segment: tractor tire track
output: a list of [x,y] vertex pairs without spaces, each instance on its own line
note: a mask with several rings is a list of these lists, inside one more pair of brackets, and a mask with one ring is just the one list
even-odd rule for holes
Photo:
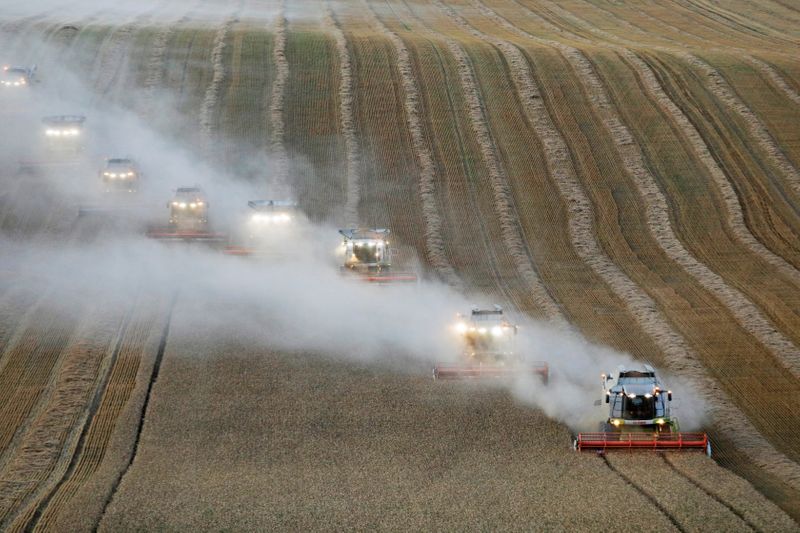
[[480,148],[482,158],[488,171],[495,204],[495,208],[501,227],[503,241],[509,254],[514,260],[518,272],[529,289],[536,305],[554,323],[566,325],[566,321],[557,303],[542,282],[536,270],[520,226],[507,176],[497,153],[497,149],[488,128],[479,91],[471,62],[466,53],[457,41],[445,36],[445,41],[451,53],[456,58],[460,80],[460,84],[466,100],[472,129]]
[[746,525],[750,529],[757,532],[765,531],[749,520],[743,513],[714,493],[706,488],[694,479],[676,467],[673,462],[669,459],[667,454],[663,453],[659,453],[665,464],[677,475],[683,478],[688,482],[704,493],[709,497],[726,508]]
[[[630,131],[613,109],[603,85],[587,57],[578,49],[552,41],[543,41],[519,29],[481,3],[477,5],[482,13],[513,33],[551,46],[559,50],[572,66],[585,88],[596,112],[602,119],[614,142],[621,157],[643,200],[650,233],[667,256],[688,273],[704,288],[714,295],[729,309],[741,326],[772,352],[781,363],[800,379],[800,355],[792,342],[777,331],[754,303],[690,253],[683,245],[676,235],[669,216],[669,210],[666,198],[659,188],[654,176],[648,170],[641,148],[636,144]],[[581,206],[581,211],[586,212],[589,198],[580,198],[569,203]],[[563,186],[575,191],[578,187],[577,178],[573,176],[574,181]],[[566,151],[566,144],[562,141],[560,148]],[[532,88],[526,92],[533,94],[536,89]],[[532,102],[539,100],[527,99]]]
[[645,498],[666,517],[676,530],[684,533],[687,531],[676,518],[660,501],[641,486],[635,483],[631,478],[615,467],[611,463],[608,459],[605,454],[599,454],[599,456],[607,468],[623,480]]

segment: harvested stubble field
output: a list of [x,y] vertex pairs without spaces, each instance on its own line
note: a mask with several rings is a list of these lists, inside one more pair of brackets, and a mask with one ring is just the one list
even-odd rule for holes
[[[253,302],[222,301],[214,313],[197,312],[213,298],[198,299],[187,282],[163,289],[170,276],[145,268],[134,276],[95,276],[70,254],[70,276],[45,265],[28,266],[52,246],[85,251],[103,265],[121,254],[108,227],[73,219],[82,192],[53,193],[53,183],[87,170],[18,172],[14,138],[0,139],[0,255],[0,530],[542,529],[705,530],[797,531],[800,514],[800,55],[800,8],[782,0],[607,2],[601,0],[261,1],[151,1],[125,12],[87,3],[74,10],[56,1],[0,7],[0,40],[8,62],[39,63],[44,95],[118,117],[123,132],[137,115],[162,144],[137,160],[171,149],[182,155],[160,158],[173,170],[176,158],[198,160],[211,170],[208,190],[246,186],[263,197],[290,194],[318,227],[357,225],[391,228],[399,248],[417,255],[427,278],[470,298],[486,300],[658,366],[704,401],[716,459],[694,454],[575,454],[570,447],[570,428],[500,388],[432,382],[428,373],[437,353],[415,361],[391,342],[379,348],[380,363],[355,342],[345,360],[307,325],[298,348],[239,328],[236,318],[254,315]],[[212,254],[184,257],[173,248],[163,254],[193,277],[218,275],[202,265]],[[14,105],[3,102],[2,117],[25,135]],[[156,249],[133,241],[130,247],[144,255]],[[62,111],[38,101],[40,116]],[[394,292],[372,294],[391,307]],[[131,150],[154,146],[131,137]],[[335,334],[359,337],[356,327]]]

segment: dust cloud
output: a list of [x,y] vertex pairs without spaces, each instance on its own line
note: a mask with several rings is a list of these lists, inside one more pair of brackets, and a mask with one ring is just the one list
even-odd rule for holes
[[[26,94],[3,99],[0,106],[7,133],[0,144],[0,185],[4,209],[16,220],[49,220],[47,230],[27,235],[18,227],[4,222],[0,236],[0,273],[59,293],[60,309],[82,309],[88,298],[101,293],[103,305],[124,305],[143,293],[180,296],[198,329],[216,328],[268,350],[304,351],[330,358],[387,365],[396,370],[428,377],[435,363],[459,361],[461,347],[451,328],[456,313],[496,303],[486,296],[461,294],[422,271],[420,283],[376,287],[340,274],[336,253],[340,241],[334,221],[302,219],[282,240],[271,258],[234,257],[222,254],[219,248],[197,244],[157,242],[146,237],[147,228],[167,224],[167,203],[176,187],[201,186],[208,196],[212,229],[227,234],[233,242],[242,235],[248,200],[273,198],[275,183],[270,181],[270,159],[261,152],[231,170],[175,132],[193,130],[193,117],[176,112],[175,96],[166,91],[148,91],[145,102],[140,90],[115,98],[127,108],[97,97],[97,78],[107,74],[71,71],[61,59],[64,53],[58,44],[10,33],[0,34],[4,49],[16,54],[2,59],[12,64],[37,64],[40,81]],[[520,402],[536,407],[575,430],[593,430],[606,416],[605,406],[593,407],[601,397],[600,373],[634,361],[631,356],[589,342],[578,333],[511,314],[511,320],[519,325],[519,351],[526,360],[547,362],[551,377],[547,387],[536,378],[523,376],[504,384]],[[62,114],[86,115],[84,150],[65,164],[20,171],[27,163],[48,159],[42,136],[41,117]],[[139,192],[126,198],[110,197],[100,188],[99,169],[105,157],[133,157],[141,166],[143,177]],[[36,1],[0,9],[0,20],[20,20],[51,7],[57,21],[68,8],[70,20],[93,17],[99,9],[95,1],[65,3]],[[149,10],[165,10],[175,18],[196,6],[154,2],[137,6],[137,11],[113,10],[112,22],[129,22]],[[197,19],[220,20],[231,15],[222,3],[203,7]],[[72,237],[93,224],[99,230],[94,239]],[[77,217],[81,207],[96,210],[92,216]],[[695,395],[690,391],[680,391],[687,405]],[[239,174],[243,167],[248,175],[261,172],[257,180]],[[700,424],[700,416],[689,423]]]

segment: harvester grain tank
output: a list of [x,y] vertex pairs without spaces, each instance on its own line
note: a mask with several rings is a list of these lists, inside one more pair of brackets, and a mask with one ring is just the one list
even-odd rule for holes
[[462,362],[454,364],[442,363],[436,365],[433,370],[433,379],[448,379],[501,378],[524,374],[538,376],[546,384],[549,379],[549,366],[544,362],[526,362],[517,349],[518,326],[507,320],[500,305],[496,305],[491,308],[473,308],[469,315],[458,314],[453,330],[461,346],[461,356]]
[[618,370],[617,383],[612,386],[607,386],[614,376],[610,373],[601,375],[604,400],[609,408],[608,418],[601,425],[601,431],[593,433],[579,433],[574,442],[574,447],[579,450],[631,449],[668,450],[701,450],[710,455],[711,451],[710,443],[705,433],[692,433],[680,432],[677,418],[671,413],[672,392],[663,385],[653,368],[649,364],[633,367],[620,366]]
[[226,240],[226,235],[211,231],[208,217],[209,203],[204,192],[201,188],[195,186],[177,188],[172,199],[166,204],[169,211],[169,221],[167,226],[150,230],[148,236],[156,239],[178,241],[209,241],[220,242]]
[[342,247],[344,258],[343,264],[340,268],[343,273],[355,274],[364,281],[379,283],[406,282],[418,282],[418,276],[413,272],[403,272],[393,269],[392,262],[393,251],[389,240],[390,230],[382,228],[374,229],[340,229],[339,232],[343,237]]

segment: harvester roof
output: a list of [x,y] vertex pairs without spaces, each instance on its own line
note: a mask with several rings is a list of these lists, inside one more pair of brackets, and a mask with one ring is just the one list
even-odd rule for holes
[[386,240],[390,234],[390,230],[381,228],[375,229],[367,229],[359,228],[357,229],[340,229],[339,233],[343,235],[348,240]]
[[264,211],[283,210],[289,210],[297,208],[299,204],[295,201],[285,200],[252,200],[248,202],[248,206],[252,209],[260,212]]
[[86,119],[86,117],[82,115],[59,115],[55,116],[50,116],[42,118],[42,122],[46,125],[51,126],[82,126]]

